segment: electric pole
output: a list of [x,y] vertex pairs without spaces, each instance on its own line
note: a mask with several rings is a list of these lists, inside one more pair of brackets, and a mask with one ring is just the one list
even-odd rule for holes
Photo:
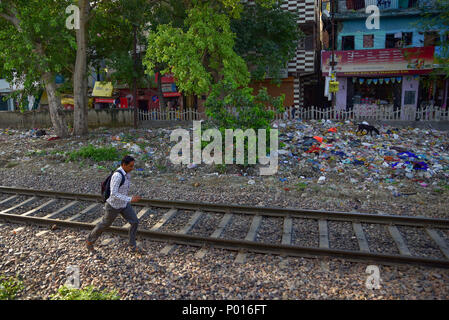
[[[330,16],[331,14],[332,34],[332,50],[331,69],[331,80],[336,81],[335,68],[335,17],[335,0],[330,0],[331,2],[331,6],[330,10],[331,10]],[[332,92],[332,107],[335,108],[336,104],[336,93]],[[335,79],[332,79],[332,76],[333,78],[335,74]]]
[[134,99],[133,97],[134,105],[134,129],[137,129],[138,125],[138,113],[137,108],[138,104],[137,103],[137,27],[138,26],[134,25],[134,52],[133,56],[134,60],[134,78],[133,89],[133,93]]

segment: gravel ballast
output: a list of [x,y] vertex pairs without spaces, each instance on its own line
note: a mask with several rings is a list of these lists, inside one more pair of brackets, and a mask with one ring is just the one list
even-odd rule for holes
[[[139,243],[147,250],[147,254],[143,256],[132,254],[125,249],[126,238],[112,237],[108,234],[104,234],[98,243],[98,252],[104,258],[98,259],[88,254],[83,242],[87,235],[86,231],[59,229],[39,237],[35,235],[43,229],[27,225],[24,230],[13,235],[12,231],[22,225],[7,224],[0,227],[0,250],[2,257],[0,264],[1,274],[14,277],[17,273],[23,278],[25,289],[18,294],[18,299],[48,299],[66,280],[66,270],[68,266],[79,266],[82,286],[93,285],[99,288],[118,291],[122,299],[294,299],[449,299],[449,274],[448,270],[402,266],[396,267],[380,266],[381,288],[372,290],[365,288],[365,282],[368,276],[365,272],[367,264],[355,263],[333,259],[328,260],[329,270],[322,269],[320,259],[306,258],[295,258],[256,254],[247,254],[246,264],[234,264],[235,252],[212,248],[203,259],[197,259],[193,256],[200,248],[179,246],[169,255],[158,254],[165,244],[144,240]],[[99,244],[106,239],[113,239],[103,246]]]

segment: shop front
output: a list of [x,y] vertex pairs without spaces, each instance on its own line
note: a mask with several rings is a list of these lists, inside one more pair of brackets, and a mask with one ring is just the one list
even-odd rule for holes
[[[174,111],[181,112],[183,108],[183,100],[182,96],[177,87],[173,75],[169,74],[162,76],[161,80],[162,92],[166,101],[168,111]],[[158,83],[159,72],[156,75],[156,83]]]
[[[417,108],[421,76],[429,74],[433,69],[434,47],[425,47],[421,48],[397,49],[358,50],[354,51],[339,51],[335,52],[337,62],[336,71],[339,90],[336,95],[336,110],[348,111],[352,110],[356,113],[365,116],[386,112],[399,112],[401,120],[414,120],[414,115]],[[328,76],[330,67],[331,52],[323,52],[322,57],[323,75]]]
[[95,84],[92,94],[92,96],[94,99],[94,103],[95,109],[99,110],[102,109],[109,109],[114,107],[115,105],[116,99],[112,96],[113,92],[113,86],[111,82],[106,82],[96,81]]

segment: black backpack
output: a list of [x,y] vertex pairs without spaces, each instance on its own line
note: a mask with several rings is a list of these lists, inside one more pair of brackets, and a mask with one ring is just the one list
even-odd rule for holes
[[117,171],[111,173],[102,183],[101,187],[101,191],[103,203],[105,203],[108,198],[110,197],[111,189],[110,185],[113,174],[117,172],[121,174],[122,178],[121,182],[120,187],[124,184],[125,180],[125,177],[121,171],[117,170]]

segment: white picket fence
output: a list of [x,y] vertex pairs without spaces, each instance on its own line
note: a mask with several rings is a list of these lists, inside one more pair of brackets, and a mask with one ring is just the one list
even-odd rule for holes
[[276,120],[290,120],[294,119],[313,120],[332,120],[336,121],[341,120],[387,120],[410,121],[420,120],[421,121],[449,121],[449,116],[448,109],[443,109],[437,106],[428,106],[424,108],[415,110],[406,108],[394,111],[393,108],[375,108],[371,109],[368,107],[354,108],[353,110],[347,111],[337,110],[333,108],[323,108],[312,106],[311,107],[301,108],[296,108],[296,112],[293,112],[294,107],[287,107],[285,113],[276,115]]
[[[413,109],[404,108],[395,111],[392,106],[380,107],[369,105],[361,105],[348,111],[337,110],[333,108],[322,108],[313,106],[296,108],[295,113],[293,107],[285,107],[285,113],[276,113],[275,120],[290,120],[294,119],[313,120],[332,120],[336,121],[343,120],[364,120],[368,121],[385,120],[412,121],[418,120],[423,121],[449,121],[449,115],[448,108],[444,109],[437,106],[429,106],[415,110]],[[204,112],[201,113],[191,109],[180,111],[176,111],[168,110],[164,112],[160,110],[143,111],[139,110],[139,121],[176,121],[209,120]]]
[[184,112],[179,111],[167,110],[165,112],[160,109],[153,109],[155,110],[145,111],[139,110],[138,115],[139,113],[139,121],[173,121],[178,120],[182,121],[203,120],[207,119],[205,113],[200,113],[192,109],[188,109],[183,111]]

